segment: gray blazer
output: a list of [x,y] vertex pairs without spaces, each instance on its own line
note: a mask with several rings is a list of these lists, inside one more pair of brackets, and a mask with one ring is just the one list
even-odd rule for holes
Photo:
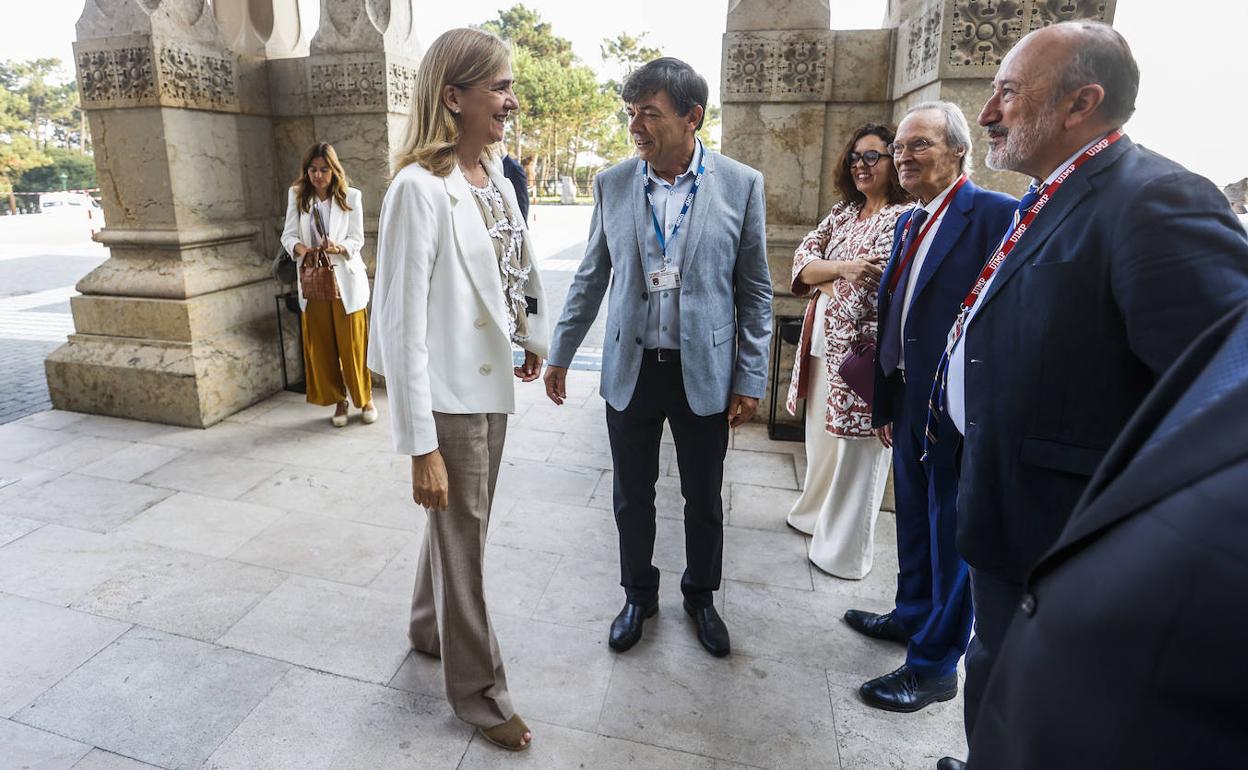
[[[687,239],[680,293],[681,359],[686,396],[694,413],[708,415],[726,411],[731,393],[761,399],[766,387],[773,293],[766,254],[764,187],[761,172],[707,149],[705,175],[680,236]],[[644,164],[634,157],[598,174],[594,182],[595,205],[586,252],[569,291],[561,318],[553,334],[549,362],[567,368],[597,315],[604,294],[610,286],[600,392],[613,409],[624,410],[632,398],[641,363],[648,302],[648,294],[642,250],[652,226],[648,202],[643,190]]]

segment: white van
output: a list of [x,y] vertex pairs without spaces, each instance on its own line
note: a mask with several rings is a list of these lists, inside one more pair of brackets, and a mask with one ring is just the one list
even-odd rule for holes
[[50,192],[39,195],[39,208],[42,215],[70,219],[88,226],[94,232],[104,227],[103,210],[97,201],[88,194],[80,192]]

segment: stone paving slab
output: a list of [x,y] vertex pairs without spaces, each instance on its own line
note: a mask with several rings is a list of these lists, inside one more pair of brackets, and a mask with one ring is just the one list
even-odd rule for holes
[[622,656],[606,647],[607,627],[622,603],[604,410],[593,373],[572,372],[573,401],[556,409],[537,388],[519,387],[486,548],[486,592],[516,705],[538,735],[534,748],[519,757],[499,751],[454,719],[445,705],[440,666],[408,649],[405,626],[426,517],[410,498],[410,461],[391,452],[387,421],[332,430],[322,410],[283,392],[205,431],[65,412],[42,412],[0,427],[0,517],[0,741],[0,768],[14,758],[49,767],[491,767],[495,766],[721,768],[763,767],[930,768],[939,756],[965,754],[959,699],[910,716],[876,713],[857,700],[858,684],[899,664],[903,649],[856,636],[840,620],[846,608],[889,609],[897,574],[893,515],[880,514],[874,569],[862,582],[825,575],[805,558],[810,539],[783,524],[805,464],[801,444],[768,441],[764,426],[749,425],[732,433],[726,478],[724,584],[715,599],[733,634],[734,654],[725,661],[706,656],[682,607],[679,586],[684,556],[680,479],[670,435],[665,435],[657,505],[655,564],[661,572],[660,610],[638,645]]
[[162,767],[197,767],[267,695],[290,666],[280,662],[152,630],[134,629],[65,678],[14,717],[16,721]]

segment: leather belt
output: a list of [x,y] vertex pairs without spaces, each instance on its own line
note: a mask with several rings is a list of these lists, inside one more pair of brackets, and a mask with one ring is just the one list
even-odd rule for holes
[[680,363],[680,349],[650,348],[644,350],[644,357],[659,363]]

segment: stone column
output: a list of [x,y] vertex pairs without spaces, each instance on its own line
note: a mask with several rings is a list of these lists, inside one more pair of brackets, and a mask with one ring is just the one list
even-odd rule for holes
[[[777,315],[801,315],[807,300],[794,298],[789,290],[793,252],[802,238],[821,220],[839,197],[834,190],[835,164],[851,132],[865,122],[886,122],[893,112],[889,94],[892,30],[833,31],[827,0],[738,0],[730,3],[724,39],[721,96],[723,103],[723,152],[764,172],[766,182],[768,255],[776,297],[774,308]],[[777,386],[781,399],[788,388],[792,349],[785,348]],[[767,414],[769,401],[764,403],[759,413]]]
[[890,20],[897,22],[897,44],[895,50],[893,91],[896,107],[893,117],[898,120],[909,106],[928,99],[944,99],[960,105],[972,125],[974,177],[978,185],[1020,195],[1030,181],[1017,173],[991,171],[984,162],[987,147],[982,130],[977,130],[974,122],[991,92],[991,81],[1007,51],[1027,33],[1058,22],[1079,19],[1112,22],[1117,0],[893,0]]
[[372,274],[380,203],[394,170],[393,161],[406,128],[411,91],[422,50],[416,38],[411,0],[336,0],[321,3],[321,24],[310,45],[301,97],[283,104],[278,123],[288,145],[277,152],[290,179],[298,173],[299,156],[311,141],[325,140],[333,144],[354,186],[362,189],[366,240],[364,258]]
[[190,426],[207,426],[280,388],[269,258],[274,238],[262,236],[262,225],[273,217],[271,149],[266,84],[255,76],[255,61],[230,50],[205,0],[87,0],[74,47],[81,101],[91,124],[107,226],[96,238],[111,248],[109,260],[81,280],[72,307],[76,332],[46,362],[49,389],[55,407]]

